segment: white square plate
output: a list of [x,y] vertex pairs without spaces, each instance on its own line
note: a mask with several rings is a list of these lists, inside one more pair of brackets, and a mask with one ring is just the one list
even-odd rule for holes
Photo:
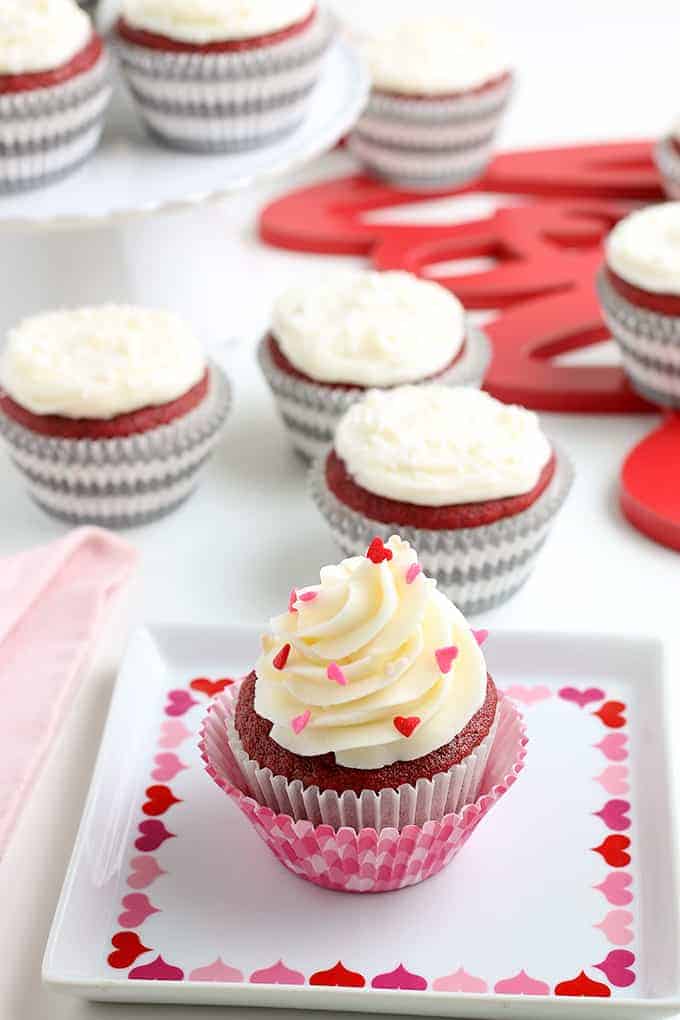
[[617,1017],[668,1016],[680,1010],[675,831],[669,800],[662,648],[652,640],[529,633],[493,633],[485,649],[493,676],[525,713],[530,744],[526,770],[446,870],[421,885],[390,894],[363,896],[324,891],[289,874],[269,853],[247,821],[204,772],[195,739],[210,696],[190,685],[193,679],[242,675],[250,669],[259,648],[255,629],[159,626],[140,631],[131,642],[117,685],[83,819],[46,950],[43,974],[48,985],[95,1000],[233,1004],[453,1016],[512,1017],[597,1016],[609,1010]]

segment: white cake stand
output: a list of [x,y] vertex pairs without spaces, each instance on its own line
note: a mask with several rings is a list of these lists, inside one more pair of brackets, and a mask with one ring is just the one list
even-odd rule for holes
[[[292,134],[256,151],[222,155],[193,155],[162,148],[146,135],[121,82],[116,90],[100,146],[89,162],[66,179],[45,188],[0,198],[0,228],[5,270],[0,276],[0,328],[3,332],[20,318],[44,308],[114,300],[146,302],[147,290],[140,280],[152,274],[154,295],[171,293],[173,308],[202,305],[203,288],[223,287],[227,273],[222,242],[228,231],[228,204],[223,215],[208,205],[297,169],[334,145],[353,124],[365,103],[369,87],[368,75],[354,48],[340,38],[331,47],[303,124]],[[186,213],[169,224],[169,214]],[[145,262],[143,273],[138,272],[140,257]]]

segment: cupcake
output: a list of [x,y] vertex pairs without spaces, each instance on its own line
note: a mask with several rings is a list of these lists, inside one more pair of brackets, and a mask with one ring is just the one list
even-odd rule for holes
[[490,344],[483,333],[466,321],[464,310],[457,298],[439,284],[402,272],[339,271],[290,289],[275,302],[271,331],[261,340],[258,351],[260,364],[296,450],[305,457],[315,457],[329,445],[341,415],[371,387],[387,388],[406,383],[420,383],[434,378],[445,385],[464,384],[480,385],[490,357]]
[[401,186],[430,189],[452,188],[482,176],[490,157],[493,140],[512,90],[513,76],[493,37],[486,30],[450,16],[427,16],[399,23],[376,38],[366,47],[373,86],[368,106],[349,138],[349,147],[370,172]]
[[407,386],[388,391],[371,391],[340,420],[332,449],[315,463],[310,474],[311,493],[342,551],[349,555],[358,554],[375,533],[385,538],[396,529],[420,551],[422,565],[464,612],[474,613],[490,609],[508,599],[526,581],[557,512],[566,497],[573,477],[568,460],[553,447],[541,430],[537,416],[524,408],[505,405],[483,392],[469,388],[432,384],[418,387]]
[[117,35],[122,68],[147,129],[160,141],[175,148],[201,152],[235,151],[264,145],[296,128],[304,117],[310,94],[319,76],[322,58],[332,36],[332,18],[311,0],[124,0]]
[[666,193],[670,199],[680,199],[680,120],[674,126],[670,133],[657,144],[654,155],[657,166],[661,175]]
[[236,801],[287,868],[318,884],[355,891],[378,891],[418,882],[439,870],[453,855],[471,827],[517,774],[525,752],[522,725],[516,710],[503,700],[487,670],[481,646],[487,632],[472,631],[461,613],[424,573],[412,547],[394,535],[385,544],[377,537],[365,553],[321,570],[320,584],[292,591],[287,611],[272,620],[253,673],[218,697],[204,725],[201,747],[210,773]]
[[611,232],[606,241],[605,262],[598,277],[598,290],[606,321],[620,350],[624,368],[633,387],[639,394],[653,403],[676,408],[680,407],[680,202],[669,202],[646,207],[625,217]]
[[105,306],[51,312],[27,319],[10,332],[0,359],[0,434],[7,443],[12,460],[25,477],[31,497],[48,512],[67,521],[121,527],[144,523],[167,513],[189,496],[198,481],[198,473],[215,445],[230,405],[230,386],[218,366],[207,360],[196,337],[183,322],[166,312],[121,306]]
[[101,133],[104,113],[111,94],[109,62],[99,36],[94,32],[88,15],[72,0],[3,0],[0,4],[0,192],[36,187],[67,174],[88,158],[97,146]]

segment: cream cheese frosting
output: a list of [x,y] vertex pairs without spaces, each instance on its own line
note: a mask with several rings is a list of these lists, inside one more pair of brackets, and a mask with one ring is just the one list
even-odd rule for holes
[[104,306],[47,312],[25,320],[9,332],[6,345],[0,356],[0,386],[18,403],[35,414],[53,414],[65,417],[107,419],[145,407],[163,404],[178,398],[199,382],[205,372],[206,360],[200,343],[186,324],[169,312],[128,306]]
[[[293,592],[289,612],[273,619],[256,666],[255,710],[273,723],[271,739],[302,757],[333,752],[339,766],[372,770],[400,761],[412,761],[450,742],[482,706],[486,697],[487,669],[479,644],[462,614],[418,568],[416,551],[395,535],[386,544],[388,557],[377,563],[365,556],[350,558],[320,571],[320,584]],[[408,736],[402,730],[407,719],[413,728]]]
[[606,262],[613,272],[627,282],[650,292],[680,295],[680,201],[651,205],[630,214],[620,221],[609,234],[606,243]]
[[74,0],[0,0],[0,74],[11,75],[30,73],[54,69],[70,61],[87,43],[92,33],[91,20]]
[[386,91],[409,95],[447,95],[476,88],[502,75],[508,68],[508,64],[501,52],[494,35],[482,26],[447,15],[421,17],[397,23],[392,28],[368,41],[365,48],[374,87]]
[[387,498],[424,506],[441,506],[510,497],[528,492],[533,489],[551,456],[551,448],[534,413],[518,406],[504,404],[481,391],[471,388],[427,384],[420,386],[405,386],[386,391],[372,390],[349,409],[339,422],[335,438],[335,450],[356,482],[368,491]]
[[315,5],[315,0],[123,0],[123,17],[133,27],[192,44],[204,45],[216,42],[246,39],[276,32],[302,21],[310,15]]
[[341,270],[289,289],[274,304],[272,333],[289,361],[300,371],[320,382],[351,384],[364,387],[387,386],[424,379],[445,369],[459,353],[464,340],[465,317],[462,305],[450,292],[435,282],[424,280],[406,272],[383,272]]

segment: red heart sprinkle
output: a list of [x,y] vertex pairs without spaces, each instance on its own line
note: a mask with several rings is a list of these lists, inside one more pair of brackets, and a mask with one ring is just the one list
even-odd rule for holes
[[626,708],[626,704],[618,701],[607,701],[599,710],[593,714],[599,717],[605,726],[616,729],[620,728],[626,725],[626,719],[623,713]]
[[340,960],[332,968],[325,970],[315,972],[309,979],[309,984],[313,986],[348,987],[360,988],[365,986],[365,979],[360,973],[351,971],[344,966]]
[[392,560],[393,556],[393,551],[385,546],[381,538],[375,537],[370,544],[365,556],[375,564],[379,564],[383,562]]
[[614,867],[624,867],[630,863],[632,857],[626,851],[630,847],[631,841],[627,836],[616,834],[611,834],[598,846],[590,849],[600,854],[609,866]]
[[273,659],[272,662],[273,667],[278,670],[282,670],[285,668],[291,649],[291,645],[287,642],[279,651]]
[[421,721],[420,717],[414,716],[408,717],[398,716],[393,719],[393,723],[398,732],[400,732],[404,737],[409,738],[420,723]]
[[190,685],[191,689],[205,694],[212,697],[221,692],[227,687],[234,684],[234,680],[230,678],[222,678],[215,680],[203,677],[199,677],[191,681]]
[[173,804],[180,803],[180,799],[176,798],[168,786],[164,785],[152,785],[147,788],[146,794],[149,799],[142,805],[142,810],[146,815],[153,816],[158,816],[164,814]]
[[112,937],[111,942],[115,950],[108,955],[107,962],[112,968],[125,969],[131,966],[139,956],[151,951],[150,947],[144,946],[136,932],[123,931],[117,933]]
[[587,997],[611,997],[611,990],[606,984],[592,980],[582,970],[577,977],[571,980],[560,982],[555,986],[554,994],[558,996]]

